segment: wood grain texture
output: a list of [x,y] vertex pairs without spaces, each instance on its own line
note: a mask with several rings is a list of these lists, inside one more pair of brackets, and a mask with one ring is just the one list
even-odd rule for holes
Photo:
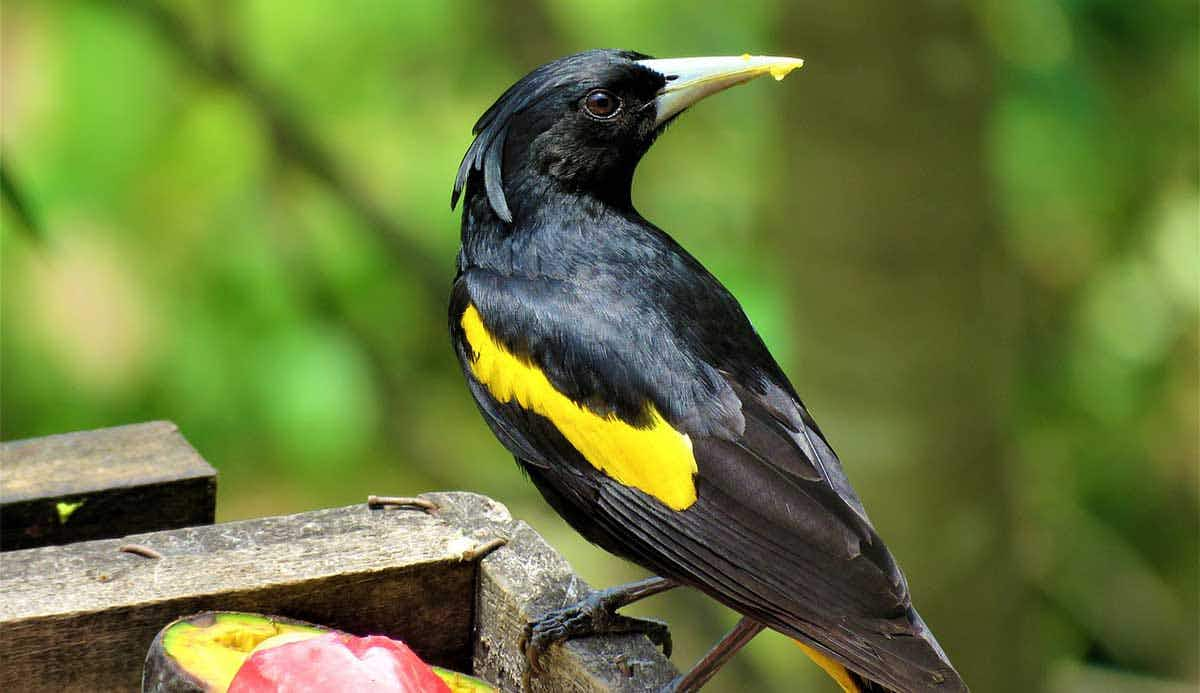
[[[241,610],[284,615],[361,634],[380,633],[403,639],[429,661],[457,668],[468,668],[476,565],[462,557],[479,543],[443,520],[418,511],[397,508],[370,510],[364,505],[292,515],[5,553],[0,585],[0,691],[76,691],[137,690],[146,651],[157,631],[175,617],[209,609]],[[124,543],[135,543],[155,549],[163,558],[151,559],[117,550]]]
[[[480,562],[475,602],[475,630],[473,642],[473,671],[506,691],[519,691],[528,664],[518,645],[526,624],[551,610],[574,603],[588,594],[591,588],[573,573],[568,563],[527,524],[512,518],[505,506],[483,496],[461,493],[436,493],[423,495],[440,506],[439,516],[477,538],[505,536],[509,544],[485,556]],[[592,693],[616,691],[658,691],[675,677],[678,672],[646,637],[639,635],[580,638],[552,648],[542,659],[546,672],[530,680],[531,690],[558,693]]]
[[[5,471],[0,479],[0,550],[23,549],[212,523],[215,509],[216,472],[185,440],[173,423],[160,421],[112,428],[66,434],[0,444],[0,466]],[[69,504],[69,516],[59,512],[59,503]]]

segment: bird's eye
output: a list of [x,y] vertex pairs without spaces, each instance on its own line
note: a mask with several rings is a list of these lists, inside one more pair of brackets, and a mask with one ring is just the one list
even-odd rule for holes
[[589,92],[583,99],[583,109],[592,117],[598,119],[610,119],[618,113],[621,107],[621,102],[620,98],[608,91],[601,89],[596,89]]

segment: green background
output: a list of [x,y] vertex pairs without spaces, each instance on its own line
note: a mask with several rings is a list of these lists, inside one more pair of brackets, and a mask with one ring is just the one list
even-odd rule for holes
[[[674,234],[738,295],[837,449],[878,527],[906,570],[919,608],[975,691],[1192,691],[1197,680],[1198,379],[1197,7],[1193,1],[1039,0],[801,3],[525,2],[201,0],[180,3],[4,0],[2,23],[3,162],[38,230],[7,200],[3,211],[2,414],[4,439],[170,418],[221,473],[218,515],[226,520],[361,502],[366,496],[464,488],[494,496],[541,531],[593,585],[607,586],[642,574],[582,542],[547,508],[483,425],[463,385],[444,332],[459,218],[447,208],[452,180],[475,119],[504,88],[539,63],[586,47],[626,47],[662,57],[754,53],[804,56],[808,64],[780,85],[765,79],[704,102],[674,125],[642,163],[633,193],[640,212]],[[834,690],[785,638],[766,633],[713,682],[710,690]],[[735,616],[696,594],[677,592],[633,609],[670,620],[684,668],[733,623]]]

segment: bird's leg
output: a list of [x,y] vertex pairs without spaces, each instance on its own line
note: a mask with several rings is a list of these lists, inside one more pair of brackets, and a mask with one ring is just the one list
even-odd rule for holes
[[670,656],[672,644],[667,625],[657,620],[633,618],[617,614],[616,610],[640,600],[676,587],[680,583],[658,576],[592,593],[576,604],[552,611],[527,626],[522,645],[532,670],[538,671],[538,658],[551,645],[568,639],[598,634],[641,633],[663,649],[665,656]]
[[691,693],[698,690],[735,654],[765,628],[763,624],[744,616],[733,629],[728,633],[686,674],[679,676],[664,688],[662,693]]

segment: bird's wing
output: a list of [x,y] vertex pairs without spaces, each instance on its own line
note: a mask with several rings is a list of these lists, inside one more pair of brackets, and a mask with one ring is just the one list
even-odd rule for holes
[[[502,442],[528,465],[539,487],[552,489],[555,502],[588,519],[584,534],[664,575],[697,587],[727,605],[805,643],[868,678],[903,691],[966,689],[911,605],[906,582],[846,480],[841,464],[740,312],[712,321],[726,331],[720,338],[690,333],[704,348],[663,337],[664,326],[649,315],[618,328],[589,326],[578,307],[557,305],[543,293],[522,295],[516,286],[488,296],[460,284],[452,301],[451,326],[464,368],[481,411]],[[652,415],[631,426],[641,437],[614,448],[631,427],[606,388],[623,378],[622,398],[639,397]],[[520,326],[521,346],[501,338],[504,304],[521,304],[522,315],[536,313],[537,319]],[[686,439],[691,469],[672,467],[677,448],[659,446],[672,435]],[[545,401],[553,396],[571,400],[571,410],[593,418],[580,424]],[[730,334],[753,337],[741,345],[713,346],[704,340],[728,339]],[[608,447],[594,447],[587,426],[593,427]],[[544,334],[553,348],[541,348],[534,333]],[[507,348],[523,352],[498,365]],[[537,385],[513,386],[520,379],[539,379]],[[653,377],[631,378],[630,369]],[[486,327],[480,313],[494,318]],[[676,358],[683,351],[695,358]]]
[[714,436],[692,438],[698,466],[696,504],[681,512],[673,511],[634,489],[616,484],[604,484],[596,502],[601,516],[616,518],[615,528],[648,547],[673,571],[721,596],[724,603],[818,649],[865,677],[899,690],[965,690],[934,638],[913,609],[904,578],[878,534],[834,489],[829,479],[807,474],[819,466],[805,452],[806,436],[831,457],[832,452],[814,429],[794,429],[776,419],[757,394],[739,388],[746,420],[745,433],[732,441]]

